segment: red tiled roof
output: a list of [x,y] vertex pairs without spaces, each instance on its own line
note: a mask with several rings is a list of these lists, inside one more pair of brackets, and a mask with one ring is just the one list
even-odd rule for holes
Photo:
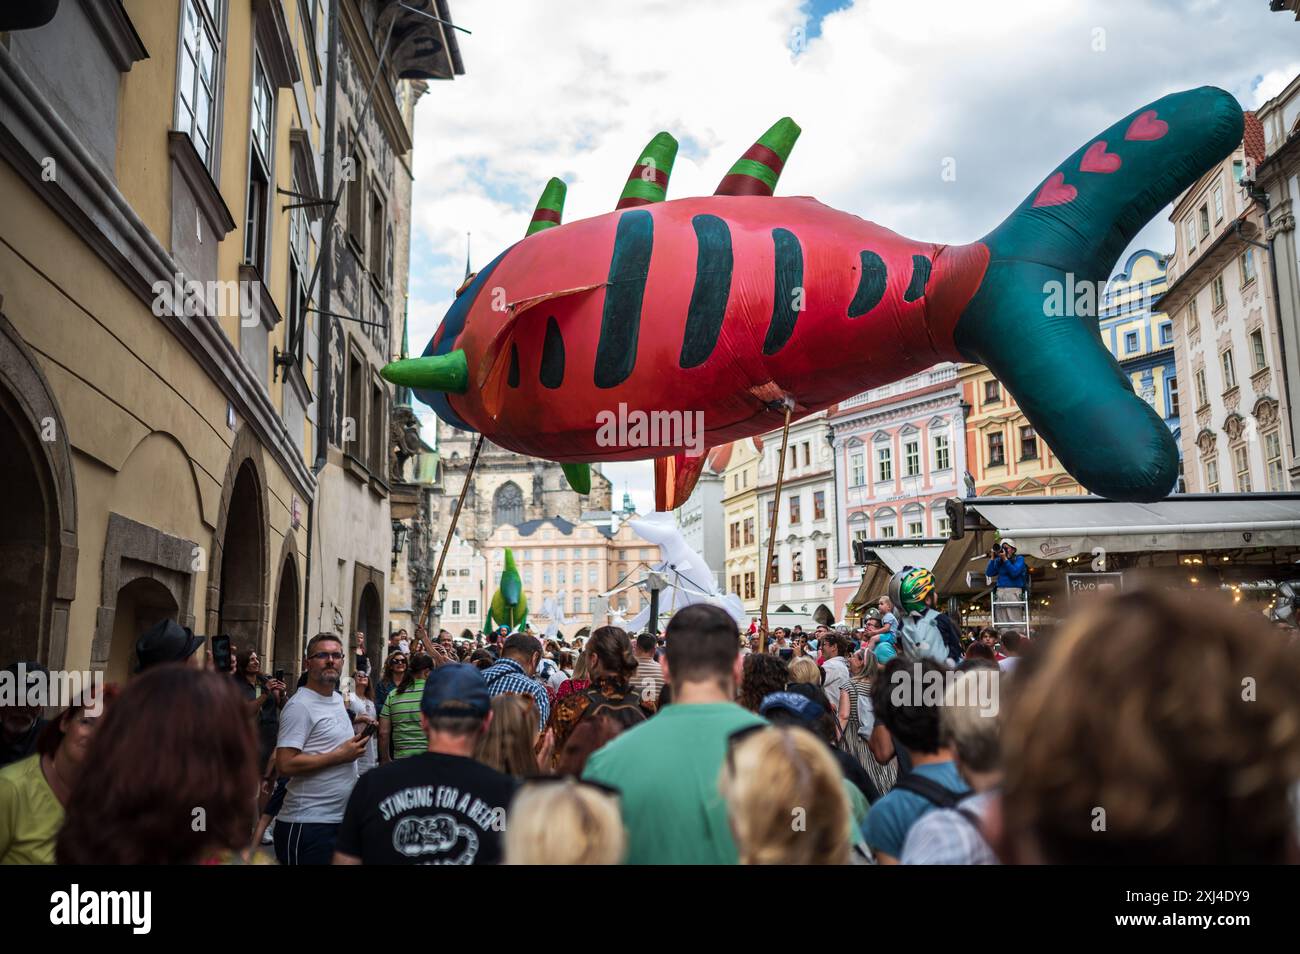
[[707,466],[715,473],[720,474],[724,472],[729,462],[732,452],[733,443],[730,442],[725,445],[717,447],[710,451],[708,457]]
[[1243,143],[1245,154],[1257,163],[1262,163],[1265,158],[1265,140],[1262,125],[1253,111],[1246,111],[1244,115],[1245,121]]

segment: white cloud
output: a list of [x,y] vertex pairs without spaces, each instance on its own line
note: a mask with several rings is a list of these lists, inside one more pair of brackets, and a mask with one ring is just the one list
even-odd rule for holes
[[[476,267],[522,236],[541,187],[554,174],[568,182],[565,221],[609,212],[642,145],[661,128],[685,143],[673,173],[669,197],[709,194],[734,160],[778,117],[790,114],[805,130],[778,186],[781,194],[807,194],[921,240],[971,242],[995,226],[1063,156],[1118,117],[1170,91],[1206,84],[1223,86],[1249,105],[1296,73],[1294,24],[1260,3],[1068,2],[1061,0],[1005,0],[997,5],[880,0],[831,13],[822,23],[823,34],[798,55],[790,48],[800,0],[717,0],[696,4],[651,0],[574,6],[522,0],[452,0],[453,19],[475,32],[459,38],[467,75],[432,87],[417,108],[412,253],[412,350],[421,351],[464,274],[465,231],[472,231]],[[1138,237],[1167,250],[1172,229],[1160,218]],[[608,467],[607,474],[646,474],[633,485],[649,488],[648,463]],[[956,160],[956,181],[941,179],[941,162]],[[633,490],[639,508],[650,498]]]

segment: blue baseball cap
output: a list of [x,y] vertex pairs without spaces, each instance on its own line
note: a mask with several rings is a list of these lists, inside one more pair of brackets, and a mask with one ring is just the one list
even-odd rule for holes
[[466,715],[486,716],[491,710],[491,698],[484,678],[476,667],[462,663],[450,663],[432,670],[425,681],[420,707],[422,712],[428,717]]
[[812,699],[798,692],[786,691],[781,691],[768,694],[761,702],[759,711],[761,715],[767,715],[772,711],[780,709],[791,713],[801,720],[811,723],[827,712],[825,707],[820,705]]

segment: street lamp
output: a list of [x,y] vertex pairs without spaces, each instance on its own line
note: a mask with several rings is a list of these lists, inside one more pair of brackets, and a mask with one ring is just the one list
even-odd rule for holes
[[444,606],[448,595],[448,590],[444,582],[440,586],[437,592],[437,599],[434,605],[434,616],[440,620],[443,613]]
[[404,546],[408,530],[407,526],[401,520],[392,520],[391,524],[392,530],[392,565],[395,569],[399,556]]

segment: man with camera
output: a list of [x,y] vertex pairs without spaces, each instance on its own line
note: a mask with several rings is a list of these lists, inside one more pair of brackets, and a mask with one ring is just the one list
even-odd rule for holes
[[[1029,581],[1028,571],[1024,558],[1017,554],[1015,542],[1009,538],[1004,538],[989,551],[990,560],[986,568],[986,583],[995,587],[996,601],[999,604],[1023,602],[1026,598]],[[996,605],[994,623],[1025,623],[1023,606]]]

